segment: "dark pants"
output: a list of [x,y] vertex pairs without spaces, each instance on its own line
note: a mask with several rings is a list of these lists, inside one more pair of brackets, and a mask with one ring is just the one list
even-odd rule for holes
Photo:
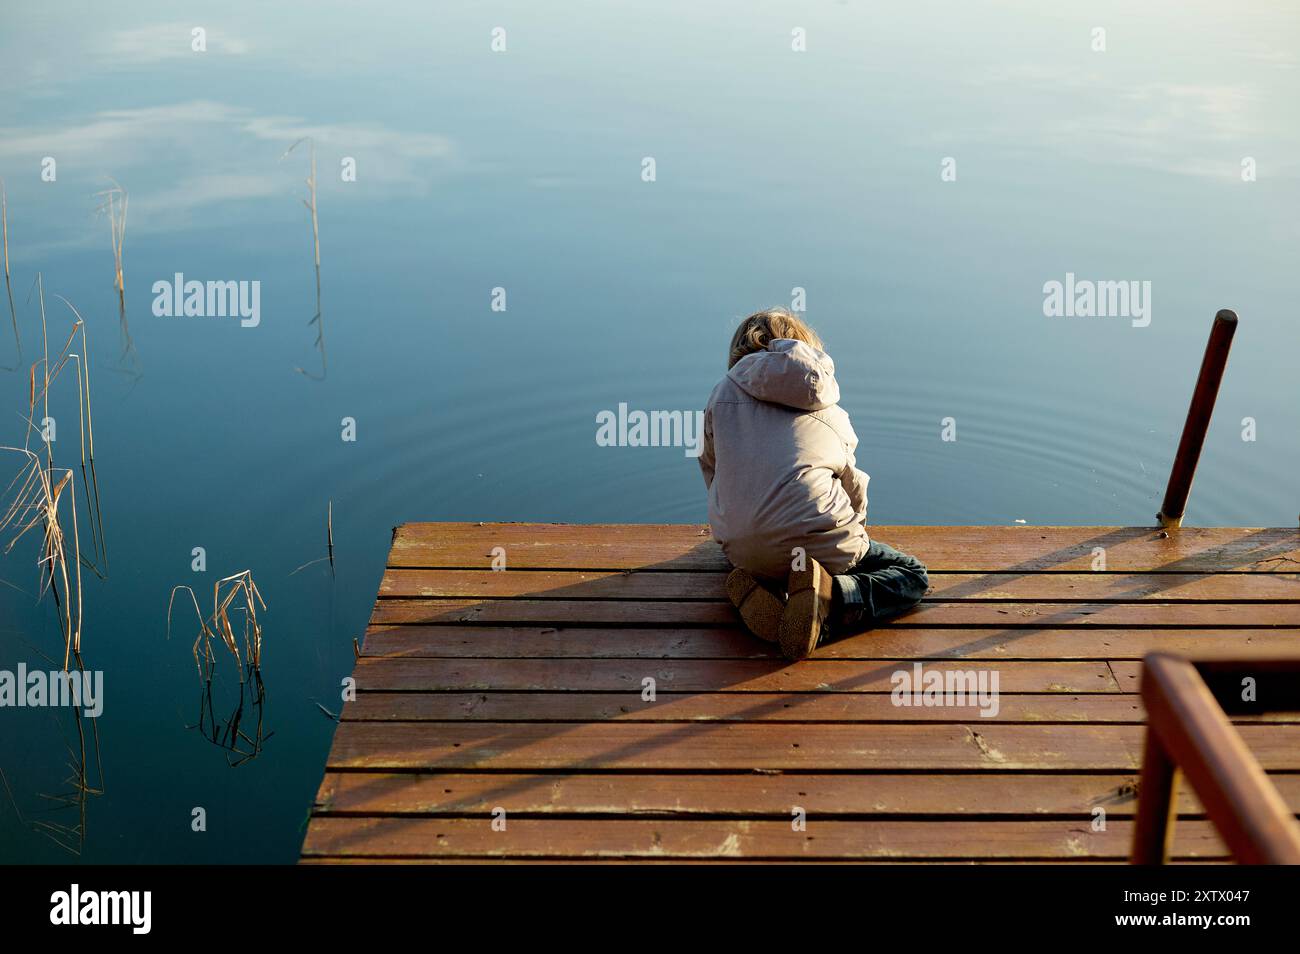
[[870,629],[878,623],[916,605],[928,590],[928,577],[926,567],[914,557],[873,539],[866,554],[843,574],[835,576],[835,594],[828,629],[823,631],[821,643]]

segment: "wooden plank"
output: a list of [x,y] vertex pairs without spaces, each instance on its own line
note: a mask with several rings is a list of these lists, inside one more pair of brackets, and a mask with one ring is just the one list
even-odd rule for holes
[[[506,831],[494,830],[490,819],[470,818],[372,817],[351,818],[326,816],[314,819],[303,847],[303,855],[517,857],[562,856],[641,858],[875,858],[879,859],[1034,858],[1068,861],[1083,858],[1124,858],[1128,848],[1133,823],[1119,820],[1108,824],[1105,831],[1092,831],[1089,819],[1041,821],[945,821],[809,820],[806,831],[793,831],[789,820],[549,819],[508,819]],[[1189,821],[1177,826],[1174,853],[1181,857],[1223,858],[1227,852],[1209,822]]]
[[[978,705],[934,707],[899,707],[886,691],[806,693],[794,696],[784,693],[658,693],[654,702],[644,702],[622,692],[363,692],[343,707],[343,721],[464,721],[577,723],[610,721],[668,723],[746,722],[983,722]],[[1144,715],[1139,696],[1131,694],[1000,694],[997,714],[986,721],[1043,723],[1078,722],[1141,723]],[[1287,721],[1281,713],[1271,718]]]
[[431,569],[390,567],[385,570],[379,589],[379,598],[441,597],[512,598],[529,596],[536,598],[645,600],[701,600],[726,601],[725,580],[727,573],[723,571],[681,572],[552,570]]
[[[881,724],[868,727],[840,724],[764,724],[658,725],[612,722],[583,725],[523,723],[343,723],[338,727],[327,767],[334,769],[552,771],[575,771],[579,769],[681,771],[1136,771],[1142,742],[1142,727],[1119,725]],[[1267,771],[1300,771],[1300,725],[1241,725],[1238,732]]]
[[[343,723],[338,727],[327,767],[332,770],[439,771],[720,771],[1086,771],[1135,772],[1142,738],[1142,727],[1103,725],[956,725],[728,724],[667,726],[612,722],[586,725],[551,725],[528,723]],[[1300,740],[1293,726],[1242,726],[1243,734],[1262,727],[1267,733],[1257,754],[1271,770],[1300,769]]]
[[[416,858],[385,856],[359,857],[332,855],[301,857],[298,864],[310,866],[335,865],[469,866],[498,865],[522,866],[541,865],[623,866],[633,863],[640,865],[704,866],[709,865],[765,865],[773,863],[765,859],[705,858],[674,859],[642,858],[635,859],[550,857],[520,858],[442,857],[433,856]],[[900,860],[883,857],[860,859],[781,859],[781,865],[806,866],[856,866],[887,865],[891,867],[905,866],[1060,865],[1061,860],[1045,859],[954,859]],[[1171,859],[1170,864],[1181,866],[1222,866],[1235,863],[1229,858],[1179,858]],[[1073,858],[1068,861],[1073,866],[1126,866],[1128,861],[1115,858]]]
[[704,626],[737,625],[735,611],[729,603],[707,602],[548,600],[466,600],[389,599],[377,601],[370,622],[377,624],[419,623],[490,624],[581,623],[613,625],[671,625]]
[[[1276,573],[1228,574],[1164,573],[969,573],[935,572],[930,575],[931,588],[926,600],[1081,601],[1130,602],[1144,600],[1167,602],[1178,600],[1300,602],[1300,575]],[[425,569],[387,568],[380,585],[379,598],[491,598],[726,601],[725,572],[569,571],[538,570],[501,572],[484,569]]]
[[[1295,627],[1300,625],[1300,603],[1046,603],[926,602],[892,622],[890,626],[1017,626],[1200,627]],[[653,626],[720,626],[738,623],[730,603],[691,601],[624,601],[537,599],[480,600],[464,599],[386,599],[377,601],[371,619],[372,624],[468,624],[472,625],[543,624]]]
[[1140,692],[1141,684],[1142,665],[1140,661],[1116,660],[1110,664],[1110,669],[1114,678],[1124,692]]
[[[329,772],[323,779],[314,809],[321,814],[391,814],[490,815],[496,807],[505,807],[510,815],[589,814],[599,816],[690,816],[790,817],[794,805],[817,817],[863,816],[1071,816],[1091,819],[1094,808],[1103,808],[1108,819],[1134,817],[1138,777],[1134,774],[1062,775],[965,774],[920,776],[912,774],[845,775],[675,775],[667,786],[661,776],[642,774],[548,775],[447,773],[433,775]],[[1269,777],[1293,812],[1300,812],[1300,775],[1276,774]],[[1204,817],[1204,807],[1185,785],[1178,804],[1179,818]]]
[[[584,725],[550,725],[534,723],[343,723],[338,726],[328,764],[329,769],[571,771],[581,769],[681,771],[1134,771],[1138,768],[1142,727],[1118,725],[881,724],[868,727],[840,724],[768,724],[654,725],[613,722]],[[1266,771],[1300,771],[1300,725],[1245,725],[1238,730]]]
[[1293,573],[1125,573],[1103,572],[1079,573],[963,573],[937,572],[930,575],[931,589],[926,599],[932,601],[965,600],[1119,602],[1151,601],[1165,603],[1182,601],[1231,602],[1300,602],[1300,575]]
[[1300,606],[1294,603],[1112,603],[940,603],[922,604],[891,625],[1040,626],[1091,626],[1156,628],[1173,627],[1295,627],[1300,625]]
[[[1168,529],[1092,527],[928,527],[882,526],[869,528],[873,536],[920,557],[931,569],[973,572],[1038,570],[1084,572],[1093,571],[1097,548],[1103,549],[1108,572],[1293,572],[1300,563],[1300,530],[1292,528],[1186,528]],[[697,525],[617,525],[410,523],[395,528],[390,567],[490,567],[493,547],[504,547],[509,568],[592,569],[724,570],[729,568],[706,527]]]
[[[632,722],[985,722],[978,706],[899,707],[886,692],[807,693],[792,697],[783,693],[658,693],[653,704],[627,698],[626,694],[606,692],[363,692],[344,706],[341,716],[344,721],[386,721],[597,722],[613,720]],[[997,713],[986,721],[1042,723],[1078,722],[1141,724],[1146,716],[1137,694],[1017,694],[1001,692]],[[1233,722],[1300,722],[1300,713],[1280,712],[1234,716]]]
[[[623,691],[639,700],[647,678],[653,679],[656,691],[753,692],[891,692],[894,672],[913,673],[911,664],[884,660],[806,660],[796,664],[762,660],[709,660],[533,659],[513,660],[507,665],[492,659],[383,658],[361,657],[354,670],[358,689],[365,691],[462,691],[466,690]],[[999,661],[994,665],[973,665],[968,661],[938,660],[925,664],[925,671],[945,672],[997,671],[999,692],[1112,692],[1120,690],[1108,663],[1100,661]]]
[[[931,659],[941,657],[980,659],[1141,659],[1147,652],[1162,651],[1200,656],[1241,652],[1282,653],[1300,646],[1300,628],[1129,629],[1090,627],[1021,629],[884,627],[829,643],[817,648],[816,659]],[[365,656],[415,657],[542,658],[682,658],[780,659],[779,650],[735,626],[684,629],[607,627],[493,626],[397,624],[369,626],[361,648]]]

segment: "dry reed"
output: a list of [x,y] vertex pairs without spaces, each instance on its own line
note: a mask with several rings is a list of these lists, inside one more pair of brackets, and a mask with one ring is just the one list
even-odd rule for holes
[[129,328],[129,323],[126,317],[123,254],[129,196],[119,183],[110,177],[113,187],[95,194],[102,202],[98,210],[102,214],[107,214],[110,225],[111,243],[114,260],[114,288],[118,293],[119,315],[119,325],[122,343],[122,352],[119,359],[122,371],[138,378],[141,373],[141,364]]
[[[201,680],[212,680],[216,658],[212,648],[213,639],[220,640],[233,656],[239,669],[240,681],[244,681],[244,663],[253,671],[260,671],[263,633],[257,614],[258,605],[265,611],[266,606],[249,570],[245,570],[214,582],[213,613],[208,617],[203,617],[193,588],[184,584],[173,587],[168,608],[168,639],[170,634],[172,612],[176,594],[183,589],[191,596],[199,626],[192,650]],[[242,638],[244,652],[241,658],[240,643],[230,617],[231,611],[243,613]]]
[[305,569],[319,563],[328,561],[332,578],[334,574],[334,547],[332,513],[332,500],[329,500],[327,508],[327,521],[326,534],[327,552],[326,556],[313,559],[299,566],[289,574],[290,578]]
[[13,295],[9,264],[9,254],[7,220],[7,197],[2,179],[0,181],[0,235],[2,235],[4,276],[7,296],[16,348],[16,357],[14,366],[3,366],[4,370],[17,370],[22,364],[22,346]]
[[[31,365],[26,438],[22,447],[0,445],[0,449],[21,455],[26,460],[5,491],[12,495],[9,504],[0,513],[0,533],[13,533],[4,551],[9,553],[27,533],[37,530],[41,538],[38,561],[40,580],[38,597],[50,591],[58,613],[65,644],[63,667],[66,671],[71,657],[80,652],[82,632],[82,565],[102,576],[96,560],[105,552],[97,483],[92,476],[93,492],[86,490],[95,547],[95,559],[88,558],[82,553],[76,502],[76,481],[72,468],[55,467],[49,401],[51,388],[70,361],[78,367],[78,402],[82,428],[82,472],[89,460],[93,472],[93,414],[89,399],[89,373],[85,355],[70,350],[79,333],[85,346],[84,323],[66,298],[75,318],[67,340],[53,365],[49,355],[48,329],[43,290],[43,277],[38,273],[35,285],[42,325],[42,358]],[[68,509],[71,536],[65,530],[61,506],[65,498],[71,500]],[[44,460],[32,447],[32,432],[38,433],[44,446]],[[34,421],[39,402],[43,415],[39,429]],[[86,436],[91,434],[91,451],[87,458]]]
[[319,377],[300,367],[295,367],[296,371],[314,380],[324,380],[327,371],[326,352],[323,325],[321,291],[321,267],[319,233],[317,209],[317,176],[314,140],[310,137],[302,137],[291,145],[280,158],[283,160],[305,141],[308,145],[310,158],[310,175],[305,181],[309,190],[310,200],[304,199],[303,203],[310,213],[313,239],[316,298],[316,311],[308,326],[316,325],[317,337],[314,345],[320,352],[322,367]]

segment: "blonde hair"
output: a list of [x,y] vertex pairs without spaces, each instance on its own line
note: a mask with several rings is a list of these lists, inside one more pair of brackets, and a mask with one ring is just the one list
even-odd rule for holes
[[777,307],[754,313],[743,320],[734,334],[730,346],[728,368],[732,367],[742,358],[749,354],[765,350],[774,339],[792,339],[802,341],[820,350],[824,350],[820,338],[806,323],[785,308]]

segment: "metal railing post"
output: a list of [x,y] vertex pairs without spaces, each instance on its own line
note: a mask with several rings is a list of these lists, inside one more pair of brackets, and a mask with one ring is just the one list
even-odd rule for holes
[[1130,863],[1144,865],[1162,865],[1168,863],[1171,851],[1178,793],[1178,768],[1165,750],[1154,728],[1147,727],[1140,777],[1139,799],[1135,815],[1133,841]]
[[1181,527],[1192,482],[1202,449],[1238,320],[1234,311],[1222,309],[1215,316],[1176,455],[1172,467],[1163,503],[1157,518],[1163,527]]

